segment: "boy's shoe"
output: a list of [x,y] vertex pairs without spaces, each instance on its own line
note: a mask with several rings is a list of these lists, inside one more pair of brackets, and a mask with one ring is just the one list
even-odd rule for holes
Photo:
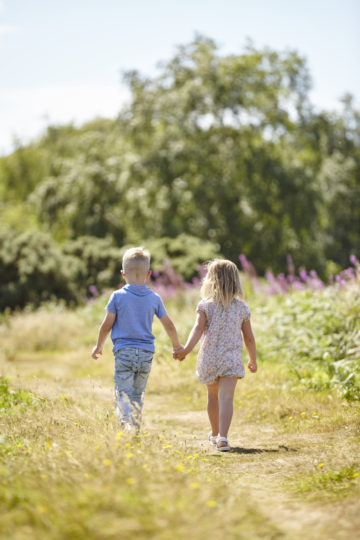
[[133,424],[127,421],[122,420],[121,423],[121,427],[124,432],[128,432],[133,430]]
[[[218,437],[216,441],[217,450],[222,452],[229,451],[230,451],[230,447],[228,441],[226,437]],[[222,445],[221,443],[226,443]]]
[[213,436],[212,433],[212,431],[210,431],[208,437],[209,443],[212,445],[216,446],[217,442],[217,436]]

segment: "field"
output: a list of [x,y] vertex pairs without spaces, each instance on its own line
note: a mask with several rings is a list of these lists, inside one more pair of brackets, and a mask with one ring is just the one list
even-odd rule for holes
[[[230,434],[232,452],[224,455],[209,447],[205,389],[196,381],[195,370],[196,351],[181,364],[172,359],[170,343],[159,324],[155,324],[157,350],[145,398],[143,428],[140,436],[134,437],[122,432],[114,415],[111,345],[108,341],[102,360],[92,361],[90,354],[103,313],[105,296],[73,312],[56,304],[4,316],[0,328],[0,423],[0,537],[8,540],[37,539],[194,539],[223,538],[356,539],[360,528],[359,397],[360,295],[358,282],[343,288],[330,287],[320,291],[304,291],[271,297],[248,294],[259,354],[259,372],[238,382],[234,419]],[[166,305],[184,341],[192,324],[197,298],[195,290],[166,301]]]

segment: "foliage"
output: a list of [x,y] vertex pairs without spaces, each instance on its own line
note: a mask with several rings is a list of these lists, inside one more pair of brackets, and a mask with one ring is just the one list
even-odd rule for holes
[[[155,325],[156,353],[146,392],[142,431],[139,437],[122,430],[114,412],[111,344],[107,342],[102,359],[95,362],[89,356],[101,318],[99,306],[103,309],[105,297],[100,298],[72,312],[49,306],[49,312],[39,310],[45,333],[49,332],[57,347],[58,337],[51,331],[54,324],[51,309],[62,319],[63,348],[56,352],[36,350],[28,331],[30,352],[17,350],[15,361],[8,362],[0,352],[0,367],[13,380],[8,390],[17,394],[35,395],[39,406],[10,406],[1,417],[0,452],[0,527],[4,538],[75,538],[79,540],[118,539],[142,539],[177,540],[213,538],[314,538],[314,521],[321,537],[332,538],[334,529],[347,538],[357,538],[359,520],[353,512],[359,500],[358,420],[360,404],[339,399],[335,391],[313,392],[297,387],[279,362],[263,361],[256,376],[249,374],[238,383],[230,435],[233,451],[221,456],[207,442],[206,391],[195,377],[195,353],[179,364],[171,358],[171,344],[160,323]],[[194,319],[194,306],[185,303],[176,312],[177,298],[167,303],[181,332],[186,332]],[[81,338],[86,328],[92,341],[73,347],[74,313],[88,324],[75,328]],[[263,298],[278,312],[289,296],[267,297]],[[7,335],[7,342],[19,337],[16,319]],[[254,324],[262,325],[257,306],[251,305]],[[290,508],[292,517],[295,504],[297,519],[284,519],[284,511]],[[27,318],[33,325],[34,313],[24,312],[20,324]],[[98,320],[89,325],[89,312],[95,312]],[[301,292],[294,295],[294,303],[302,296]],[[345,498],[344,504],[339,504],[338,497]]]
[[175,238],[165,237],[147,242],[146,244],[151,253],[152,259],[151,265],[157,273],[164,274],[165,270],[171,267],[180,278],[189,283],[194,277],[198,276],[199,270],[199,266],[212,259],[219,256],[218,246],[209,241],[205,241],[187,234],[181,234]]
[[71,278],[73,266],[77,262],[73,259],[64,257],[60,250],[50,236],[40,232],[34,231],[24,232],[19,234],[11,230],[3,230],[0,234],[0,310],[7,308],[23,307],[29,303],[37,305],[54,297],[68,301],[73,301],[78,297]]
[[316,291],[300,291],[284,297],[278,296],[271,298],[256,311],[258,332],[259,354],[261,360],[277,362],[286,365],[291,375],[297,379],[298,384],[318,391],[337,388],[342,396],[348,399],[360,400],[360,294],[359,283],[355,281],[342,290],[339,285]]
[[[122,256],[131,245],[125,245],[120,248],[115,247],[110,237],[102,239],[89,236],[84,236],[68,242],[63,246],[64,255],[70,255],[78,260],[77,272],[73,279],[78,289],[91,296],[97,296],[98,292],[106,288],[117,288],[121,282]],[[170,286],[171,280],[170,274],[173,273],[176,292],[178,284],[189,281],[198,275],[199,266],[205,261],[218,255],[216,248],[211,242],[205,242],[193,236],[183,234],[176,238],[163,237],[162,239],[145,241],[143,246],[150,250],[151,256],[152,281],[156,283],[161,280]]]
[[[119,287],[121,283],[122,256],[129,246],[115,247],[112,237],[100,238],[89,236],[82,236],[58,246],[49,235],[34,230],[26,232],[6,229],[0,235],[0,263],[1,291],[0,310],[7,308],[21,308],[30,303],[36,306],[53,298],[62,299],[67,302],[78,303],[88,297],[95,297],[105,289],[114,289]],[[198,276],[199,265],[205,260],[215,257],[217,253],[216,247],[210,242],[204,242],[194,237],[184,234],[175,239],[165,237],[160,240],[145,242],[152,255],[151,267],[153,271],[153,285],[168,295],[171,286],[177,294],[179,284]],[[160,288],[160,284],[166,285],[166,290]],[[185,273],[183,277],[179,272]]]
[[[97,120],[79,128],[72,126],[50,127],[43,138],[0,159],[0,192],[3,201],[0,210],[6,223],[20,231],[29,226],[49,232],[62,243],[85,236],[111,239],[116,246],[144,244],[158,240],[167,237],[175,238],[184,233],[213,243],[223,255],[235,261],[238,253],[244,253],[262,274],[269,268],[278,273],[284,270],[287,256],[291,256],[296,267],[305,266],[315,269],[322,279],[326,276],[329,263],[344,267],[350,253],[359,255],[360,203],[360,116],[350,96],[344,96],[342,112],[316,111],[311,105],[308,94],[311,82],[305,60],[295,51],[279,52],[247,45],[241,54],[223,55],[211,39],[198,36],[192,43],[179,47],[173,58],[163,65],[156,77],[147,78],[136,72],[130,72],[125,75],[133,99],[116,120]],[[175,260],[175,268],[187,277],[186,266]]]
[[77,260],[76,270],[72,277],[74,283],[83,296],[96,296],[105,288],[117,288],[121,281],[122,255],[124,251],[114,246],[112,239],[108,238],[98,238],[90,236],[81,236],[75,240],[71,240],[64,244],[62,250],[65,255],[73,258]]
[[359,475],[356,466],[349,466],[333,471],[324,470],[323,464],[318,464],[322,466],[314,473],[310,475],[302,475],[298,478],[297,485],[297,491],[300,493],[316,493],[317,497],[321,491],[323,495],[340,496],[346,496],[350,485],[355,483]]
[[0,376],[0,413],[3,413],[14,407],[19,406],[36,405],[37,402],[32,393],[27,392],[23,390],[18,390],[9,388],[9,382],[7,378]]
[[[326,284],[320,279],[315,270],[308,272],[305,268],[301,268],[298,275],[296,275],[294,263],[289,255],[288,258],[288,275],[282,272],[276,276],[269,270],[264,274],[268,285],[264,288],[264,280],[259,280],[256,270],[253,264],[249,262],[244,254],[240,254],[239,258],[245,275],[251,283],[254,290],[259,293],[264,294],[286,294],[293,291],[306,290],[320,290],[325,288]],[[351,265],[347,268],[341,271],[335,264],[334,266],[337,273],[329,275],[329,283],[333,285],[335,283],[342,287],[346,287],[349,283],[353,283],[360,280],[360,263],[355,255],[350,255],[350,261]]]

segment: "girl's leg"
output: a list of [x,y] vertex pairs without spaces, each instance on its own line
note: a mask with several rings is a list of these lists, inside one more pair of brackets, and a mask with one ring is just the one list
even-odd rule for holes
[[[237,378],[231,377],[221,377],[219,383],[218,400],[219,398],[219,433],[221,437],[227,437],[232,418],[233,412],[233,400],[235,389],[237,382]],[[225,446],[225,443],[221,443],[221,445]]]
[[219,405],[218,396],[219,384],[218,382],[214,384],[207,384],[208,395],[207,408],[208,415],[212,430],[212,435],[217,436],[219,432]]

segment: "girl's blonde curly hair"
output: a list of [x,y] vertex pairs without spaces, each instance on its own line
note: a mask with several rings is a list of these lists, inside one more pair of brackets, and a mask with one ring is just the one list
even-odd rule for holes
[[234,298],[243,299],[243,290],[241,284],[238,270],[235,264],[229,260],[223,259],[216,259],[208,263],[206,276],[204,277],[201,289],[201,294],[202,298],[207,298],[221,304],[227,309]]

